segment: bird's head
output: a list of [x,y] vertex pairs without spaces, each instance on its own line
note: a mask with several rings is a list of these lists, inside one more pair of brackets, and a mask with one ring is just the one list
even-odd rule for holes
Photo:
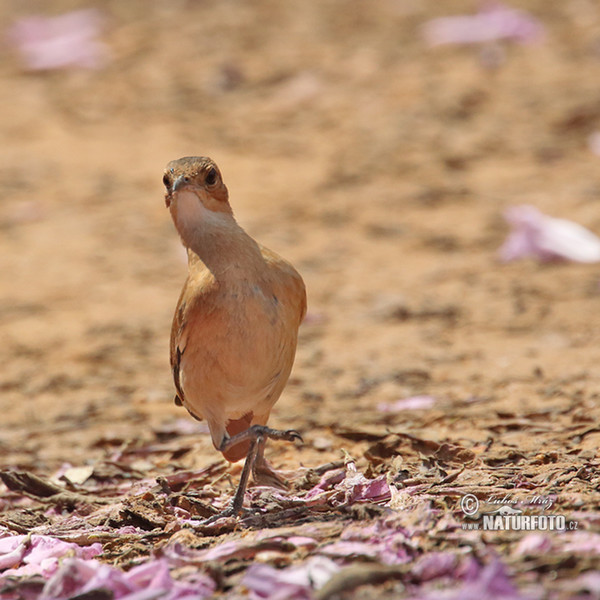
[[166,188],[165,201],[171,213],[173,220],[183,239],[186,243],[186,232],[220,223],[224,225],[232,219],[232,210],[228,200],[228,191],[223,181],[219,169],[212,159],[206,157],[184,157],[168,163],[163,176],[163,182]]

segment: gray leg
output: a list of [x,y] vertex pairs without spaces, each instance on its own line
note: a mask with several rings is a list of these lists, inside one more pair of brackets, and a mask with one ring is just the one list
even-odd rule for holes
[[300,434],[294,430],[288,430],[284,431],[272,429],[262,425],[256,425],[230,438],[225,438],[219,448],[220,452],[226,450],[244,441],[251,440],[251,444],[244,465],[238,486],[232,504],[222,512],[203,521],[202,525],[208,525],[223,517],[238,516],[242,511],[244,498],[250,474],[252,472],[256,481],[265,483],[285,489],[287,486],[284,480],[275,473],[268,464],[264,457],[264,450],[267,438],[290,441],[298,440],[302,441]]
[[261,442],[264,442],[262,437],[258,437],[252,441],[252,442],[246,458],[238,486],[231,507],[234,517],[240,514],[242,510],[245,493],[248,483],[250,472],[254,470],[254,466]]

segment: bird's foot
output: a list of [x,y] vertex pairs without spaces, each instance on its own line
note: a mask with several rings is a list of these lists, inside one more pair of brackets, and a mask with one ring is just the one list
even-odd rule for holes
[[252,427],[229,438],[224,439],[219,449],[223,452],[239,443],[250,441],[250,446],[242,472],[239,484],[231,505],[219,513],[199,522],[198,528],[204,528],[224,519],[236,519],[244,513],[250,512],[243,508],[244,497],[251,471],[258,482],[267,485],[287,489],[287,483],[270,466],[263,456],[264,446],[267,438],[289,441],[302,440],[301,434],[294,430],[277,430],[261,425],[253,425]]
[[303,443],[303,439],[298,431],[294,430],[280,430],[272,429],[268,427],[260,425],[255,425],[249,428],[251,430],[256,429],[255,435],[258,437],[263,436],[271,439],[288,441],[292,442],[297,440]]
[[[234,501],[227,507],[221,511],[207,518],[192,518],[195,522],[194,528],[202,528],[213,525],[222,520],[236,520],[234,521],[242,520],[247,517],[254,515],[256,511],[246,508],[236,506],[235,498]],[[224,521],[224,525],[226,526],[226,521]]]
[[301,443],[303,440],[299,432],[295,430],[276,430],[263,425],[254,425],[249,428],[229,438],[224,439],[219,449],[222,452],[226,451],[236,445],[249,440],[256,441],[256,440],[270,438],[275,440],[294,441],[299,440]]
[[236,518],[242,515],[244,509],[237,509],[233,504],[220,512],[208,518],[203,519],[198,521],[198,526],[204,527],[205,526],[211,525],[222,519]]

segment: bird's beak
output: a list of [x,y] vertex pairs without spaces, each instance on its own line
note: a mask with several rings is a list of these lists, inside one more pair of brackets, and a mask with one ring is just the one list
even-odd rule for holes
[[185,176],[179,176],[174,182],[171,188],[167,190],[165,197],[165,202],[168,209],[173,201],[174,194],[183,188],[187,184],[189,183],[189,178]]
[[177,178],[173,184],[172,190],[171,193],[172,194],[176,192],[189,183],[189,178],[185,176],[182,175]]

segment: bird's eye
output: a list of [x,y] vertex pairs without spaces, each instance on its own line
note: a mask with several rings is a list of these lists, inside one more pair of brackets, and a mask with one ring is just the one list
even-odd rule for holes
[[205,180],[206,185],[211,186],[215,185],[217,182],[218,178],[218,174],[215,168],[211,168],[207,173]]
[[164,175],[162,180],[164,185],[168,190],[170,187],[170,179],[168,175],[169,174],[164,174]]

